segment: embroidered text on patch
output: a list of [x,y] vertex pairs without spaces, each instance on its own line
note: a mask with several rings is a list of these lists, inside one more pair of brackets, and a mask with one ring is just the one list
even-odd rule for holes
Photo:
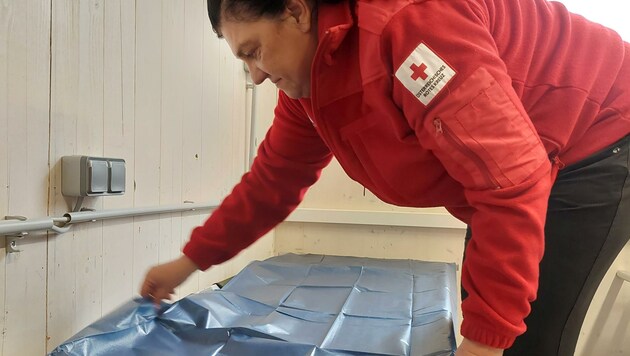
[[432,100],[457,73],[443,60],[423,43],[420,43],[412,52],[399,68],[396,72],[396,76],[405,87],[422,102],[426,107]]

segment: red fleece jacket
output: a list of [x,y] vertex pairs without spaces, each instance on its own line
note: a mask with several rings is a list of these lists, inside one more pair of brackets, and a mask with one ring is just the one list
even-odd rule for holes
[[296,206],[334,154],[348,175],[388,203],[414,207],[443,206],[472,227],[476,237],[469,243],[461,281],[470,295],[463,303],[462,336],[497,348],[508,348],[525,329],[524,320],[537,293],[538,265],[544,250],[544,227],[548,197],[557,171],[563,163],[572,163],[612,143],[630,132],[630,46],[612,31],[568,12],[561,4],[539,0],[373,0],[353,4],[321,5],[318,13],[319,45],[312,67],[311,99],[293,100],[281,93],[274,121],[260,149],[254,165],[203,226],[196,228],[183,251],[202,269],[226,261],[285,219]]

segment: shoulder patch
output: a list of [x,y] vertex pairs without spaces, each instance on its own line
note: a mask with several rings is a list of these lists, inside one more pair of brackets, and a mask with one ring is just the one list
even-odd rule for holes
[[433,99],[457,73],[443,60],[439,56],[423,43],[420,43],[411,53],[403,63],[397,70],[395,75],[398,79],[423,105],[427,106]]

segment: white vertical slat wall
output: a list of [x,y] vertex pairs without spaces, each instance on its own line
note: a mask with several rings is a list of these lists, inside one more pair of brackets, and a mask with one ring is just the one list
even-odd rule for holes
[[[13,215],[42,216],[47,215],[48,162],[49,80],[50,76],[49,65],[50,1],[30,1],[0,1],[0,126],[2,143],[0,147],[0,174],[2,183],[0,197],[0,216]],[[45,351],[46,275],[46,236],[40,234],[28,238],[28,243],[23,243],[24,253],[6,256],[4,245],[0,251],[0,278],[3,288],[0,299],[2,334],[1,347],[8,355],[39,354]],[[34,335],[39,335],[37,339],[30,339]]]
[[[0,214],[8,212],[9,180],[8,174],[9,170],[9,163],[8,122],[9,112],[8,108],[9,100],[9,62],[8,58],[9,50],[9,37],[10,20],[11,16],[9,7],[7,2],[3,1],[0,4]],[[0,294],[0,330],[3,334],[6,329],[5,312],[6,288],[6,245],[4,240],[0,239],[0,287],[2,287]],[[4,349],[4,337],[0,337],[0,350]]]
[[[0,0],[0,216],[23,215],[32,218],[59,216],[73,208],[75,200],[62,197],[60,157],[74,154],[125,158],[127,172],[126,195],[86,199],[83,206],[98,210],[178,204],[187,201],[219,201],[244,174],[248,141],[245,76],[241,62],[234,59],[227,46],[211,32],[204,0]],[[149,266],[178,257],[193,227],[203,222],[210,212],[202,211],[106,221],[74,226],[68,233],[31,235],[18,243],[23,252],[7,255],[4,240],[0,240],[0,355],[43,355],[82,328],[137,295],[138,286]],[[180,298],[232,275],[253,259],[265,259],[273,254],[273,236],[267,236],[229,263],[193,275],[176,293]]]
[[[104,8],[103,68],[104,78],[103,155],[107,157],[126,157],[126,187],[133,187],[135,174],[134,138],[135,134],[134,120],[135,112],[135,2],[120,0],[108,0]],[[136,288],[132,280],[134,250],[133,245],[134,227],[132,218],[103,222],[103,236],[107,239],[103,244],[102,303],[101,307],[103,311],[111,310],[132,293]],[[124,194],[126,195],[103,199],[103,209],[118,209],[134,206],[134,194]]]
[[[200,193],[200,172],[201,166],[200,153],[202,138],[201,124],[202,100],[203,95],[202,91],[203,69],[204,65],[202,56],[203,46],[203,25],[208,22],[194,14],[203,13],[204,8],[203,1],[193,3],[188,4],[182,10],[183,20],[185,24],[180,42],[182,43],[183,64],[188,70],[180,74],[184,79],[182,88],[183,96],[183,111],[180,115],[186,118],[182,121],[184,141],[182,146],[183,154],[183,163],[186,168],[186,173],[182,178],[182,199],[195,201],[195,195]],[[198,280],[190,279],[179,288],[185,294],[195,291],[198,287]],[[196,224],[196,215],[185,214],[182,218],[185,225]]]
[[[161,119],[162,115],[160,102],[162,90],[162,40],[161,36],[162,14],[161,2],[146,0],[137,0],[135,9],[136,13],[136,49],[135,84],[134,143],[134,196],[135,202],[150,206],[158,205],[160,198],[160,173],[161,149],[160,145],[161,131]],[[135,219],[133,242],[134,255],[132,273],[132,285],[139,285],[142,280],[144,266],[155,264],[159,262],[159,255],[160,235],[159,224],[155,224],[152,217],[140,217]]]
[[[52,16],[57,24],[52,26],[51,41],[55,47],[51,52],[64,53],[63,60],[52,53],[51,64],[51,98],[49,128],[50,126],[50,139],[48,143],[50,147],[50,195],[49,202],[51,215],[61,214],[69,203],[64,200],[60,193],[61,174],[59,158],[67,152],[73,155],[76,151],[77,104],[79,99],[78,78],[78,31],[79,17],[78,6],[72,6],[71,2],[53,2]],[[67,330],[76,328],[74,319],[77,305],[75,280],[76,270],[75,250],[75,241],[81,239],[84,229],[80,227],[69,233],[49,238],[48,265],[48,285],[56,286],[45,291],[48,297],[47,323],[51,325],[62,325],[63,327],[49,330],[46,335],[53,344],[63,338]],[[34,335],[35,340],[41,335]],[[63,138],[64,132],[67,138]]]
[[[161,204],[168,204],[172,202],[182,202],[182,183],[184,174],[183,167],[191,167],[187,164],[183,164],[184,157],[182,149],[184,142],[182,118],[184,105],[184,83],[181,79],[184,72],[184,59],[187,55],[184,51],[185,2],[170,0],[161,2],[161,49],[160,53],[162,82],[161,89],[161,121],[160,144],[161,154],[159,199]],[[183,243],[182,239],[188,236],[182,229],[182,218],[179,214],[169,219],[165,218],[160,220],[159,232],[158,261],[164,262],[176,257],[178,248]],[[195,119],[202,120],[201,116]],[[204,120],[211,119],[205,116]]]

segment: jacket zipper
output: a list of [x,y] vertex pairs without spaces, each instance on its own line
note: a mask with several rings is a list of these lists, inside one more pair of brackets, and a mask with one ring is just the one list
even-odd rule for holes
[[[331,145],[332,141],[324,138],[324,136],[328,134],[328,129],[324,122],[320,119],[321,117],[319,110],[318,100],[317,95],[317,82],[312,80],[311,87],[311,102],[312,112],[314,117],[310,118],[314,126],[319,129],[321,138],[326,144]],[[319,69],[321,65],[321,57],[324,55],[321,52],[328,44],[330,37],[329,31],[326,31],[317,48],[312,66],[312,73],[319,73]],[[316,120],[321,121],[316,125]]]
[[454,146],[474,163],[482,174],[487,184],[500,190],[501,186],[498,182],[490,173],[482,159],[468,147],[454,134],[450,130],[438,117],[432,121],[436,130],[436,134],[440,134],[444,136],[447,141]]
[[561,161],[558,155],[554,155],[550,160],[551,160],[552,164],[557,166],[559,171],[564,168],[565,168],[565,164]]

